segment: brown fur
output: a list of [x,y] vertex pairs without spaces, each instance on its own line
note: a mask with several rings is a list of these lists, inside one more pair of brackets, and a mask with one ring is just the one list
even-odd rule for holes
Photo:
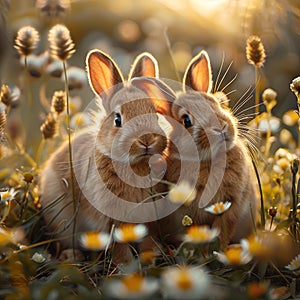
[[[134,222],[138,217],[132,211],[132,216],[127,216],[128,212],[122,210],[121,202],[112,202],[114,194],[128,202],[139,203],[149,196],[150,188],[146,187],[133,186],[138,180],[133,175],[145,176],[146,183],[151,185],[149,159],[154,154],[161,154],[166,147],[167,143],[164,133],[158,125],[156,112],[165,109],[160,107],[158,102],[152,102],[145,93],[129,82],[125,84],[122,75],[113,60],[99,50],[93,50],[88,54],[87,61],[88,73],[92,90],[102,98],[102,102],[106,115],[97,129],[88,128],[76,135],[72,140],[74,175],[75,173],[75,208],[71,188],[71,180],[69,164],[69,150],[67,141],[50,157],[41,173],[40,184],[41,202],[45,210],[44,216],[49,228],[55,236],[61,238],[62,248],[72,248],[72,236],[81,232],[96,230],[110,232],[113,224],[117,226],[121,223],[120,218],[127,217]],[[132,67],[131,76],[143,76],[145,70],[147,75],[158,76],[156,61],[148,54],[143,54],[138,57]],[[128,261],[130,257],[129,246],[117,245],[114,252],[117,261]],[[122,118],[122,128],[114,125],[115,113],[119,113]],[[111,215],[107,215],[93,207],[98,203],[103,204],[102,208]],[[144,64],[152,66],[152,72],[145,68]],[[55,205],[54,202],[59,196],[63,197]],[[73,224],[74,218],[76,222],[76,228],[74,233]],[[130,183],[124,182],[123,178],[131,179]],[[119,216],[119,220],[112,217],[113,213]],[[49,204],[54,206],[48,209]]]
[[[192,217],[194,224],[207,224],[221,229],[221,242],[224,247],[230,241],[237,242],[251,234],[253,230],[252,218],[255,214],[257,202],[256,194],[257,188],[251,159],[244,139],[239,136],[236,119],[228,109],[221,106],[217,99],[210,94],[211,82],[211,69],[207,53],[203,51],[192,60],[187,69],[184,79],[184,87],[187,91],[177,96],[172,108],[173,117],[182,124],[185,113],[192,119],[192,126],[187,129],[192,136],[197,148],[200,160],[200,172],[195,185],[197,192],[196,200],[188,207],[182,207],[176,212],[178,221],[186,214]],[[222,219],[205,211],[202,204],[199,208],[199,200],[206,188],[217,192],[213,197],[205,199],[205,207],[220,202],[231,201],[231,207],[223,214]],[[168,165],[166,176],[166,180],[175,183],[179,179],[178,175],[181,165],[185,161],[179,161],[177,150],[171,147],[167,153]],[[220,164],[224,163],[225,158],[224,175],[222,170],[218,171],[218,165],[211,170],[212,162],[216,163],[220,159]],[[215,172],[215,180],[208,182],[208,177],[211,172]],[[169,140],[176,140],[178,132],[173,131]],[[219,175],[223,176],[220,186],[215,186]],[[226,241],[223,233],[226,232]]]
[[[228,108],[222,106],[217,99],[210,93],[212,85],[210,61],[206,52],[202,51],[189,64],[185,73],[183,81],[183,92],[176,95],[171,91],[161,87],[161,83],[149,78],[153,86],[144,90],[150,98],[156,88],[162,91],[161,97],[173,101],[171,114],[174,119],[169,119],[172,129],[169,135],[169,143],[165,155],[167,166],[165,180],[174,183],[187,181],[196,188],[197,194],[196,199],[188,206],[182,206],[165,218],[160,221],[164,236],[168,241],[178,245],[185,230],[182,220],[185,215],[192,217],[194,224],[206,224],[220,228],[222,246],[226,246],[230,241],[235,242],[253,233],[252,214],[255,215],[257,203],[257,187],[251,159],[244,138],[239,135],[238,128],[238,121]],[[222,215],[222,219],[205,211],[204,208],[217,202],[226,202],[231,201],[231,207]],[[193,125],[185,129],[184,124],[185,115],[189,117]]]

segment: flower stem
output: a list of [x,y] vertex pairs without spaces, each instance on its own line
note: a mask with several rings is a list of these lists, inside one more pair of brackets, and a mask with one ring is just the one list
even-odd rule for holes
[[288,279],[286,277],[277,267],[273,261],[270,261],[271,266],[274,268],[283,279],[287,284],[288,285],[290,285],[290,283]]
[[27,183],[25,187],[23,197],[21,203],[21,207],[19,217],[21,221],[22,221],[24,213],[25,212],[26,212],[28,204],[28,195],[29,187],[29,183]]
[[252,160],[252,164],[254,168],[258,184],[260,195],[260,200],[261,208],[260,206],[261,214],[261,223],[263,230],[265,227],[266,219],[265,214],[264,199],[263,194],[262,187],[258,170],[256,164],[254,160]]
[[270,125],[271,115],[271,111],[268,107],[267,105],[267,125],[268,123],[266,136],[265,153],[265,157],[268,158],[269,156],[271,144],[271,130]]
[[178,70],[178,69],[175,62],[173,53],[169,37],[168,36],[167,28],[165,28],[164,31],[164,36],[166,43],[168,51],[169,57],[170,55],[171,60],[175,73],[176,77],[179,83],[181,80],[180,76]]
[[298,116],[299,117],[298,120],[298,139],[297,148],[300,149],[300,95],[298,95],[297,98]]
[[[255,117],[257,117],[259,113],[259,87],[260,83],[259,76],[259,67],[257,66],[255,66]],[[256,128],[258,128],[258,121],[256,118]]]
[[291,230],[293,234],[296,241],[297,241],[297,205],[297,201],[296,184],[296,179],[297,173],[292,171],[292,226]]
[[4,224],[4,223],[8,216],[10,212],[11,208],[11,202],[13,201],[8,200],[10,201],[5,202],[7,203],[7,207],[4,211],[2,218],[0,220],[0,224]]
[[25,56],[24,59],[24,63],[25,75],[24,73],[25,81],[26,96],[29,106],[33,105],[32,104],[32,98],[30,90],[29,82],[29,78],[28,65],[27,56]]
[[[65,61],[63,61],[63,67],[65,82],[65,87],[67,107],[66,106],[67,112],[67,130],[68,140],[69,160],[70,173],[71,181],[71,186],[73,205],[73,209],[74,215],[76,212],[76,203],[75,186],[75,182],[73,164],[73,160],[72,145],[71,138],[70,117],[70,109],[69,92],[67,76],[66,65]],[[76,224],[76,218],[74,218],[73,229],[73,233],[75,232]],[[74,249],[75,241],[75,235],[73,234],[72,242],[73,246],[73,250]]]

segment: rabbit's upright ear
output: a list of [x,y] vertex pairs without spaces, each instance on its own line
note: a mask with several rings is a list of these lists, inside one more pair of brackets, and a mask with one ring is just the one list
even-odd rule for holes
[[186,71],[183,78],[183,89],[186,90],[186,85],[194,90],[203,92],[210,93],[212,89],[212,82],[211,67],[209,57],[206,51],[202,51],[193,58],[187,67]]
[[158,113],[165,115],[171,115],[171,107],[176,97],[175,93],[166,84],[159,80],[154,78],[146,77],[142,77],[138,78],[131,79],[131,84],[143,91],[153,103]]
[[86,63],[89,81],[91,87],[94,93],[98,95],[102,98],[108,98],[115,90],[115,88],[120,88],[120,84],[123,84],[124,80],[121,72],[115,62],[106,54],[100,50],[94,49],[87,54]]
[[129,80],[136,77],[143,77],[143,76],[147,77],[151,77],[158,78],[159,76],[159,72],[157,60],[151,54],[147,52],[144,52],[137,56],[131,67],[128,79]]

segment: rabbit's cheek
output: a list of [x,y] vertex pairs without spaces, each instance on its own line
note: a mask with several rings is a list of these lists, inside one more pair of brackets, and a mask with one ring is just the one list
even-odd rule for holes
[[111,151],[111,148],[113,143],[116,144],[116,141],[115,141],[117,134],[118,129],[113,129],[112,131],[106,130],[105,131],[104,128],[99,132],[97,140],[97,145],[98,151],[99,149],[101,153],[106,154],[106,153]]
[[131,158],[136,158],[134,157],[142,156],[144,152],[142,147],[136,142],[133,142],[129,150],[129,154]]
[[195,128],[196,130],[195,137],[195,141],[198,147],[198,148],[203,149],[209,149],[211,145],[210,144],[212,139],[209,139],[207,134],[205,130],[202,128]]

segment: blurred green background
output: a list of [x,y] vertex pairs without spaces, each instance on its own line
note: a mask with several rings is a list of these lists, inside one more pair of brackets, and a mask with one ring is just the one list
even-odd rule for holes
[[[55,78],[48,78],[46,84],[43,75],[30,78],[30,87],[34,103],[30,108],[23,99],[24,92],[24,70],[13,44],[18,30],[23,26],[30,25],[36,28],[42,37],[35,54],[39,55],[48,49],[47,37],[49,29],[57,23],[63,23],[68,27],[76,47],[76,52],[68,61],[68,65],[85,69],[85,56],[90,49],[98,48],[108,53],[117,63],[126,77],[135,56],[144,50],[150,52],[158,59],[161,78],[178,80],[182,75],[190,59],[202,49],[207,50],[210,56],[215,81],[224,57],[222,75],[232,61],[232,65],[219,89],[223,88],[237,75],[236,79],[225,89],[226,93],[233,91],[230,95],[233,105],[249,87],[255,88],[254,67],[247,62],[245,53],[246,39],[253,34],[260,36],[265,47],[267,57],[264,66],[260,71],[262,78],[261,92],[264,88],[271,87],[278,93],[278,104],[274,109],[273,114],[280,116],[289,109],[296,108],[296,99],[289,87],[291,80],[300,75],[300,0],[294,0],[145,0],[141,1],[125,0],[48,0],[37,1],[31,0],[12,0],[6,12],[7,0],[0,0],[2,19],[2,35],[1,48],[7,45],[5,54],[1,51],[2,59],[1,82],[11,86],[18,85],[21,90],[20,104],[14,113],[20,116],[24,129],[23,136],[25,147],[32,152],[41,138],[39,127],[47,113],[45,107],[40,104],[41,88],[44,84],[44,96],[50,101],[54,90],[63,89],[64,85],[62,80]],[[94,97],[86,84],[81,87],[72,89],[71,96],[79,97],[82,103],[81,110]],[[6,27],[7,37],[3,36],[5,14],[7,23]],[[255,96],[251,96],[248,105],[253,105]]]

